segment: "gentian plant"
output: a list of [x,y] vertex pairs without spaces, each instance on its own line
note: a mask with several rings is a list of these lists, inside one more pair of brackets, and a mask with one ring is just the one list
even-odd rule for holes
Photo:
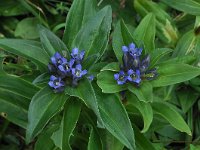
[[[1,133],[4,133],[10,122],[20,127],[21,143],[25,143],[22,149],[49,150],[123,150],[148,150],[171,149],[187,149],[197,147],[195,142],[200,138],[199,107],[200,86],[199,49],[199,8],[200,4],[196,1],[180,2],[181,1],[164,0],[158,1],[163,5],[147,0],[138,0],[122,2],[114,1],[110,2],[106,0],[98,2],[94,0],[73,0],[65,22],[56,26],[53,30],[60,28],[59,36],[49,30],[56,25],[49,25],[43,18],[39,20],[42,25],[37,25],[38,36],[35,40],[6,38],[0,39],[0,47],[3,51],[0,55],[0,114],[5,118],[6,122],[0,130],[0,143],[2,138]],[[23,0],[19,2],[36,16],[37,12]],[[164,9],[169,6],[178,10],[169,15]],[[181,28],[183,22],[193,22],[196,21],[194,29],[190,23],[186,28]],[[184,141],[184,145],[175,145],[175,141]],[[9,59],[22,60],[15,64]],[[170,17],[178,13],[177,18]],[[40,2],[47,8],[45,2]],[[181,33],[190,29],[186,34]],[[190,11],[191,7],[197,11]],[[178,14],[183,10],[185,14]],[[192,121],[194,115],[197,119]],[[2,143],[6,143],[5,138]]]
[[123,61],[122,59],[123,64],[120,68],[120,72],[115,74],[114,73],[114,77],[117,82],[117,84],[121,85],[127,83],[127,82],[134,83],[139,86],[140,82],[141,84],[142,79],[146,79],[150,80],[155,78],[157,75],[156,69],[148,70],[150,63],[150,57],[149,55],[145,56],[145,58],[141,60],[142,48],[137,48],[134,43],[132,43],[128,46],[130,47],[124,46],[122,46],[123,56]]
[[[74,48],[72,51],[71,55],[71,59],[68,60],[59,53],[57,51],[51,58],[51,63],[48,65],[49,71],[52,75],[50,77],[50,81],[48,82],[49,86],[53,88],[55,92],[61,92],[64,90],[65,86],[65,85],[72,86],[74,86],[73,87],[78,85],[78,81],[82,78],[87,74],[87,70],[82,70],[82,66],[81,62],[83,61],[84,55],[85,54],[84,50],[79,53],[79,52],[78,48]],[[91,80],[91,77],[88,78]]]

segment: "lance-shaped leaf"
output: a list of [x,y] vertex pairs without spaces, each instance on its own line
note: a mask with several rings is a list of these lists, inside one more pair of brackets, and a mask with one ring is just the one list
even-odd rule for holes
[[65,30],[63,38],[63,40],[71,51],[72,47],[72,43],[74,39],[77,35],[80,30],[83,26],[88,20],[90,18],[96,14],[96,8],[97,4],[96,0],[74,0],[69,12],[67,16]]
[[135,133],[136,146],[138,150],[148,150],[146,149],[152,150],[156,150],[156,149],[153,145],[149,140],[149,139],[146,138],[140,131],[137,126],[133,124],[133,128]]
[[200,53],[198,47],[200,46],[199,42],[200,44],[200,37],[195,35],[193,30],[190,31],[184,34],[178,42],[176,47],[173,53],[173,57],[188,55],[190,54],[191,55],[199,55]]
[[110,63],[101,69],[101,71],[107,71],[105,70],[110,71],[118,71],[116,72],[120,71],[120,64],[117,62],[114,62]]
[[200,75],[200,68],[195,67],[185,64],[161,64],[163,65],[159,65],[157,72],[158,72],[158,77],[155,79],[151,81],[153,87],[158,87],[170,85],[186,81],[191,79],[199,75]]
[[[138,45],[139,46],[141,45],[139,44],[144,44],[145,52],[146,53],[150,53],[148,52],[154,51],[155,47],[154,43],[155,39],[155,31],[156,33],[155,27],[156,29],[155,24],[155,18],[154,14],[150,13],[144,17],[138,26],[135,30],[133,36],[135,41]],[[140,43],[143,42],[145,43]]]
[[13,53],[20,56],[24,57],[31,60],[36,63],[39,67],[46,68],[47,68],[46,66],[48,63],[50,58],[44,49],[41,48],[41,46],[40,42],[28,40],[14,39],[0,39],[0,48],[1,48],[11,53]]
[[41,132],[44,127],[52,117],[62,109],[66,100],[67,100],[69,96],[68,96],[63,93],[53,93],[52,89],[48,88],[50,87],[45,87],[37,93],[36,93],[32,99],[29,107],[28,116],[28,123],[26,135],[26,141],[29,142],[36,136]]
[[138,99],[134,94],[129,93],[127,96],[127,102],[128,100],[127,105],[129,105],[135,107],[141,114],[143,118],[144,126],[142,130],[142,132],[146,132],[149,128],[152,122],[153,118],[153,113],[152,108],[150,104],[151,103],[147,103],[139,100]]
[[160,0],[171,7],[184,12],[194,15],[199,16],[200,14],[200,1],[198,2],[194,0],[188,0],[183,2],[183,0]]
[[173,51],[172,49],[166,48],[158,48],[156,49],[150,53],[151,62],[150,63],[150,67],[154,67],[159,61],[161,58]]
[[169,105],[169,104],[161,102],[154,102],[153,104],[152,102],[152,107],[154,112],[160,115],[170,123],[173,127],[182,132],[184,132],[188,134],[189,135],[191,135],[191,131],[190,129],[180,114]]
[[87,150],[101,150],[102,148],[102,144],[99,136],[95,129],[91,126],[90,133],[90,135],[88,145]]
[[29,99],[31,99],[35,93],[39,90],[39,87],[36,86],[18,77],[9,75],[1,75],[0,78],[0,88],[11,92],[21,96],[25,97]]
[[62,54],[62,51],[65,51],[69,56],[68,51],[66,46],[61,39],[58,39],[60,38],[56,36],[56,35],[46,28],[40,25],[41,26],[38,26],[40,37],[41,43],[44,49],[50,57],[54,55],[57,51],[58,52]]
[[48,126],[48,128],[38,136],[38,138],[35,144],[34,145],[34,150],[45,150],[43,149],[50,150],[58,150],[60,149],[56,147],[52,139],[51,138],[52,133],[57,129],[57,125],[53,124],[52,126]]
[[116,26],[113,34],[113,39],[112,41],[113,49],[118,60],[118,61],[122,63],[122,55],[123,57],[122,46],[124,45],[128,45],[133,42],[134,42],[133,38],[131,34],[128,29],[123,20],[121,21],[119,21]]
[[118,85],[116,80],[114,80],[114,72],[110,71],[101,71],[97,76],[97,83],[100,88],[101,88],[103,93],[114,93],[122,91],[127,89],[127,85]]
[[[166,43],[170,43],[175,44],[178,39],[178,35],[177,30],[174,24],[172,19],[171,18],[168,13],[161,8],[158,4],[152,1],[146,0],[134,0],[134,7],[137,12],[143,17],[145,17],[147,14],[152,13],[155,15],[156,19],[156,26],[157,28],[156,33],[159,38],[164,42]],[[151,26],[150,24],[149,26]]]
[[70,87],[70,86],[65,89],[65,93],[71,96],[73,96],[77,97],[83,101],[89,108],[93,110],[97,117],[98,117],[99,121],[101,120],[100,117],[97,101],[95,93],[93,88],[90,82],[90,81],[87,80],[89,79],[84,79],[80,81],[77,87],[73,88],[74,87]]
[[4,90],[0,88],[0,114],[7,119],[13,123],[25,129],[27,125],[28,121],[27,114],[28,116],[28,107],[30,100],[30,99],[24,97],[14,93],[11,91]]
[[134,133],[132,128],[131,123],[128,117],[128,115],[124,107],[117,96],[112,94],[104,94],[100,91],[97,86],[95,88],[96,90],[99,108],[103,124],[108,131],[113,135],[122,143],[128,148],[131,150],[134,150],[135,148],[135,144]]
[[71,150],[70,142],[70,138],[78,120],[81,109],[81,103],[76,100],[77,99],[70,98],[66,103],[64,109],[63,117],[61,122],[60,127],[57,131],[53,133],[52,137],[51,137],[57,147],[58,147],[62,150]]
[[91,55],[98,54],[99,54],[101,57],[104,52],[108,43],[110,30],[111,30],[112,14],[112,10],[110,6],[107,6],[102,9],[93,17],[88,20],[88,21],[81,29],[78,33],[73,42],[72,47],[77,47],[80,49],[84,49],[85,51],[85,57],[87,57]]
[[131,83],[128,87],[129,91],[136,95],[139,100],[145,102],[152,102],[153,100],[153,89],[152,85],[148,82],[145,82],[140,85],[141,86],[136,87],[136,85],[132,84]]

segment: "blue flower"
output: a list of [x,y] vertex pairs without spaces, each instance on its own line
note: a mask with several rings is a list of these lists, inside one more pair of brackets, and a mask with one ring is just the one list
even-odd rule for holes
[[91,81],[95,78],[93,77],[95,76],[91,75],[87,77],[89,81]]
[[84,56],[85,52],[84,50],[79,53],[79,49],[77,48],[73,48],[75,49],[72,49],[71,57],[74,59],[76,60],[74,61],[81,62],[82,61]]
[[140,74],[140,70],[133,71],[132,69],[128,70],[127,74],[129,75],[127,77],[128,81],[133,82],[139,84],[141,81]]
[[132,44],[129,44],[128,48],[127,46],[122,46],[122,49],[123,53],[128,53],[133,57],[140,56],[142,53],[142,48],[137,48],[135,44],[134,43],[130,43]]
[[64,81],[62,81],[61,77],[57,77],[53,75],[50,76],[50,81],[48,83],[49,86],[52,87],[55,91],[56,92],[62,92],[64,89],[65,84]]
[[56,68],[59,64],[60,66],[65,60],[66,62],[66,58],[62,57],[60,53],[56,52],[54,55],[54,56],[51,57],[51,61],[54,66],[55,64]]
[[118,85],[122,85],[126,83],[127,80],[127,76],[126,76],[124,71],[121,70],[119,73],[114,74],[114,78],[117,82]]
[[69,75],[70,72],[74,63],[74,59],[71,59],[68,63],[67,59],[65,60],[64,60],[62,64],[58,66],[58,69],[63,73],[66,75]]
[[82,70],[82,67],[79,63],[78,66],[77,64],[75,68],[72,68],[72,72],[73,78],[80,78],[85,75],[87,74],[87,70]]

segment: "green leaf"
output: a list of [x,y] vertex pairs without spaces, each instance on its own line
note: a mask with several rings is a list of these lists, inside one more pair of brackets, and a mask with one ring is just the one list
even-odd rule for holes
[[133,127],[135,134],[136,146],[138,150],[149,150],[147,149],[152,150],[156,150],[156,149],[153,145],[149,140],[150,139],[148,139],[142,134],[138,128],[139,127],[136,127],[133,123]]
[[103,141],[104,144],[105,142],[103,149],[116,150],[123,150],[125,146],[114,136],[109,132],[106,130],[103,131],[105,132],[101,132],[101,138]]
[[199,95],[199,94],[190,89],[181,89],[181,90],[177,92],[177,95],[181,106],[184,113],[187,113],[189,110],[197,100]]
[[188,134],[188,135],[192,135],[191,132],[190,128],[188,126],[180,114],[169,105],[167,103],[159,102],[154,102],[153,104],[152,102],[152,107],[154,112],[160,115],[170,123],[173,127],[182,132],[184,132]]
[[72,47],[73,49],[72,44],[73,40],[74,40],[78,33],[86,22],[92,17],[96,14],[96,8],[97,4],[96,0],[74,0],[69,12],[67,16],[66,23],[65,31],[64,33],[63,40],[71,51]]
[[145,102],[152,102],[153,100],[153,88],[151,84],[147,81],[148,82],[143,82],[140,86],[136,87],[135,85],[131,85],[131,83],[128,87],[129,91],[136,95],[139,100]]
[[[44,18],[42,15],[44,14],[42,10],[41,9],[41,8],[36,7],[34,3],[33,5],[33,3],[22,0],[17,0],[19,4],[20,3],[22,6],[22,8],[25,8],[30,12],[36,17],[38,18],[40,22],[44,24],[45,26],[49,26],[48,25],[47,21],[44,15]],[[38,11],[39,9],[40,13]]]
[[178,38],[178,34],[175,24],[170,16],[166,11],[162,9],[159,4],[152,1],[146,0],[134,0],[134,7],[137,12],[143,17],[145,17],[147,14],[152,13],[155,15],[156,19],[156,34],[163,42],[167,43],[174,44],[177,42]]
[[0,39],[0,48],[1,48],[11,53],[13,53],[17,55],[22,56],[26,58],[31,60],[40,66],[44,68],[47,68],[47,64],[48,64],[50,58],[46,52],[41,48],[41,44],[39,42],[35,41],[28,40],[14,39]]
[[122,91],[127,89],[127,86],[125,85],[118,85],[116,80],[114,80],[114,72],[110,71],[104,71],[100,72],[97,76],[97,83],[100,88],[101,88],[103,93],[114,93]]
[[67,52],[67,53],[69,57],[69,53],[66,46],[56,35],[46,28],[40,25],[41,26],[38,26],[39,31],[40,35],[40,39],[43,47],[44,49],[50,57],[54,55],[57,51],[58,52],[62,54],[63,51]]
[[[97,95],[98,103],[101,116],[103,123],[106,129],[112,134],[122,143],[128,148],[131,150],[135,150],[135,144],[134,133],[132,128],[131,123],[128,117],[128,115],[124,107],[119,99],[116,95],[106,94],[101,93],[101,91],[99,90],[97,91],[98,88],[97,87],[95,88],[98,93],[96,93]],[[112,110],[111,108],[112,106]]]
[[122,46],[124,45],[128,45],[133,42],[134,42],[133,38],[131,34],[128,29],[123,20],[121,21],[119,21],[116,26],[114,30],[112,43],[114,52],[118,60],[118,61],[122,63],[122,55],[123,57]]
[[35,94],[31,101],[29,108],[28,115],[28,123],[26,135],[26,141],[29,142],[42,131],[44,127],[52,117],[62,109],[66,100],[67,100],[69,96],[59,93],[55,94],[49,87],[46,87],[44,88]]
[[179,0],[160,0],[163,2],[173,8],[184,12],[187,13],[198,16],[200,15],[200,3],[197,2],[193,0],[185,0],[187,1]]
[[188,55],[184,55],[186,56],[177,57],[166,60],[159,63],[159,65],[168,64],[178,64],[176,63],[181,64],[192,64],[197,60],[196,56]]
[[136,96],[130,93],[130,94],[125,95],[127,96],[127,105],[130,105],[136,108],[141,114],[143,118],[144,124],[144,126],[141,132],[145,132],[148,131],[149,128],[152,122],[153,118],[153,113],[152,108],[150,104],[151,103],[148,103],[138,100]]
[[90,82],[90,81],[87,80],[89,79],[84,79],[80,81],[77,87],[73,88],[74,87],[70,87],[70,86],[65,89],[65,93],[71,96],[73,96],[77,97],[83,101],[87,106],[88,107],[94,111],[94,112],[97,116],[100,121],[101,119],[100,120],[99,110],[98,108],[96,96],[93,88]]
[[173,57],[188,55],[199,55],[200,53],[198,47],[200,46],[199,42],[200,44],[200,38],[199,36],[195,36],[194,31],[192,30],[188,32],[183,35],[178,42],[176,47],[173,53]]
[[104,66],[108,64],[105,62],[100,62],[98,63],[97,63],[91,66],[89,70],[88,69],[89,74],[91,74],[95,76],[96,78],[97,75]]
[[120,64],[117,62],[114,62],[110,63],[101,69],[101,71],[119,71],[120,69]]
[[39,20],[36,18],[31,17],[33,18],[28,17],[30,18],[26,18],[22,20],[18,23],[16,28],[15,31],[15,37],[20,37],[24,39],[37,39],[39,36],[37,29],[37,24],[39,24]]
[[155,39],[155,31],[156,33],[155,26],[155,16],[151,13],[150,13],[144,17],[138,26],[135,30],[133,35],[134,39],[134,41],[139,45],[137,46],[141,46],[141,42],[144,42],[144,49],[146,54],[152,51],[154,51],[155,47],[154,43]]
[[156,49],[150,53],[151,59],[150,67],[154,67],[161,58],[173,51],[172,49],[166,48],[158,48]]
[[101,142],[99,138],[100,138],[98,134],[93,128],[91,125],[91,128],[89,140],[87,150],[101,150],[102,146]]
[[57,147],[58,147],[62,150],[71,150],[70,142],[70,138],[78,120],[81,109],[81,103],[79,102],[75,99],[71,98],[66,102],[63,115],[62,121],[60,125],[60,127],[57,131],[53,133],[52,137],[51,137]]
[[1,4],[0,2],[0,16],[13,16],[22,15],[28,13],[28,12],[21,4],[16,1],[11,0],[7,0],[3,2],[3,0]]
[[56,147],[53,142],[51,138],[50,138],[53,133],[55,130],[57,126],[58,125],[53,125],[49,127],[43,132],[39,135],[37,140],[34,146],[34,150],[54,150],[58,150],[58,148],[56,149]]
[[158,77],[152,81],[151,82],[153,86],[154,87],[158,87],[170,85],[186,81],[191,79],[199,75],[200,75],[200,69],[196,67],[191,66],[186,64],[162,64],[164,65],[160,65],[157,71],[158,73]]
[[76,36],[73,41],[72,47],[77,47],[80,49],[84,49],[85,51],[85,57],[87,57],[91,55],[98,54],[100,55],[100,58],[102,56],[105,50],[108,43],[110,30],[111,30],[112,14],[112,10],[110,6],[107,6],[102,9],[93,17],[89,19],[87,23],[83,26]]
[[9,75],[1,75],[0,78],[0,89],[3,89],[11,92],[24,97],[29,99],[33,98],[31,97],[40,89],[36,86],[35,86],[29,82],[26,81],[18,77]]
[[27,114],[28,116],[28,108],[30,100],[30,99],[24,97],[14,93],[12,91],[4,90],[0,88],[0,114],[1,114],[5,115],[2,117],[4,117],[13,123],[25,129],[27,125],[28,121]]

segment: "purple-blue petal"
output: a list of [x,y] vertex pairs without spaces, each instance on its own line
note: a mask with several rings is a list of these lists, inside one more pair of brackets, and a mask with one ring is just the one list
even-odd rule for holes
[[80,53],[80,59],[82,60],[85,54],[85,51],[83,49]]
[[69,61],[69,63],[70,69],[72,67],[75,61],[76,60],[72,59]]
[[130,75],[131,75],[135,72],[131,69],[129,70],[128,70],[127,74]]
[[129,48],[130,50],[134,50],[135,49],[135,45],[136,44],[133,43],[129,44]]
[[136,75],[139,76],[140,76],[140,70],[136,70]]
[[118,85],[122,85],[126,83],[127,82],[119,80],[117,81]]
[[81,76],[83,76],[87,74],[87,70],[83,70],[81,73]]
[[119,79],[119,74],[117,73],[115,74],[114,75],[114,79],[117,80]]
[[58,78],[53,75],[51,75],[50,78],[51,81],[53,81],[57,79]]
[[78,70],[82,70],[82,68],[81,64],[77,64],[79,65],[76,65],[76,69]]
[[72,75],[76,75],[75,74],[76,69],[74,68],[70,69],[72,70]]
[[128,75],[127,80],[132,81],[134,80],[129,76]]
[[54,55],[54,56],[56,59],[60,59],[62,57],[60,53],[56,52]]
[[72,55],[77,55],[79,50],[78,48],[74,48],[73,50],[72,48]]
[[53,81],[49,81],[48,84],[50,87],[54,87],[55,86]]
[[63,57],[61,58],[62,64],[67,63],[67,59]]
[[140,80],[142,79],[138,78],[133,81],[138,84],[142,81]]
[[126,46],[122,46],[122,50],[124,53],[128,52],[128,47]]
[[91,81],[95,78],[93,77],[95,76],[91,75],[87,77],[89,81]]
[[65,72],[65,68],[61,65],[58,66],[58,67],[60,71]]
[[51,61],[55,66],[57,62],[56,63],[56,58],[55,57],[51,57]]
[[121,76],[125,75],[124,71],[120,70],[119,75]]

